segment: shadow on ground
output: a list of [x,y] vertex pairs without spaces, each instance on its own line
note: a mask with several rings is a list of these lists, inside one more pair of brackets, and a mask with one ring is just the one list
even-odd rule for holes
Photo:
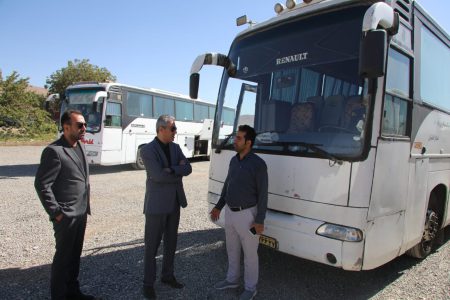
[[[368,299],[402,276],[403,272],[421,261],[403,256],[375,270],[359,272],[350,272],[301,259],[265,248],[260,248],[260,279],[257,299]],[[235,299],[243,289],[216,291],[212,288],[214,283],[224,278],[227,262],[223,229],[213,229],[201,231],[180,233],[176,261],[176,278],[187,286],[181,290],[171,289],[157,281],[155,287],[159,299]],[[96,248],[84,248],[80,278],[83,291],[101,296],[105,299],[143,299],[141,292],[143,273],[143,239]],[[2,299],[49,299],[49,284],[50,264],[25,269],[12,268],[0,270],[0,294]],[[158,255],[158,269],[162,258]]]
[[24,165],[6,165],[0,166],[0,179],[13,179],[19,177],[34,177],[36,173],[38,166],[38,164],[28,164]]
[[[24,165],[6,165],[0,166],[0,179],[13,179],[17,177],[35,177],[39,164],[26,164]],[[93,165],[90,166],[90,174],[101,174],[116,173],[125,171],[129,171],[136,170],[131,167],[131,164],[126,164],[122,165],[107,166]],[[202,158],[193,158],[188,160],[194,164],[205,160]],[[139,169],[135,171],[140,171]]]

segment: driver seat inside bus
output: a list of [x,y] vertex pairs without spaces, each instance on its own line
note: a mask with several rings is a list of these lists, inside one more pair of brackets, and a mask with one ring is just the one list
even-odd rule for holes
[[352,96],[348,99],[343,113],[341,126],[353,132],[358,132],[357,125],[359,121],[364,119],[365,108],[362,102],[362,97],[357,95],[356,96]]
[[319,125],[319,132],[321,127],[340,127],[340,122],[341,116],[344,106],[344,97],[341,95],[331,95],[325,99],[321,114]]
[[314,104],[310,102],[303,102],[294,104],[291,110],[291,113],[289,127],[286,133],[294,133],[309,132],[314,130],[315,119]]
[[319,95],[317,96],[312,96],[307,98],[306,101],[306,102],[310,102],[314,104],[315,115],[315,119],[318,120],[320,119],[321,114],[324,102],[323,97]]

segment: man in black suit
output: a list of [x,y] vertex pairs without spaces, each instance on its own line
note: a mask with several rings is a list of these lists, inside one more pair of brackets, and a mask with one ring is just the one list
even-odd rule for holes
[[174,259],[177,242],[177,237],[180,214],[180,207],[186,207],[187,203],[182,181],[182,177],[189,175],[192,171],[191,165],[184,155],[179,145],[173,142],[177,130],[174,117],[166,115],[161,115],[156,122],[157,137],[151,142],[142,148],[141,155],[146,168],[147,176],[144,208],[145,218],[145,243],[144,266],[144,280],[143,293],[146,299],[155,299],[154,283],[156,279],[156,254],[162,238],[164,239],[164,246],[161,282],[174,288],[184,288],[183,284],[177,281],[174,276]]
[[92,296],[83,294],[80,290],[78,279],[81,255],[86,227],[87,216],[90,212],[89,199],[89,169],[83,145],[79,141],[84,137],[86,129],[86,122],[81,112],[76,110],[68,110],[61,116],[61,124],[63,131],[61,138],[48,145],[42,152],[41,161],[35,179],[35,188],[40,199],[53,224],[54,233],[56,244],[56,249],[51,269],[51,299],[55,300],[64,299],[76,299],[80,300],[97,299]]

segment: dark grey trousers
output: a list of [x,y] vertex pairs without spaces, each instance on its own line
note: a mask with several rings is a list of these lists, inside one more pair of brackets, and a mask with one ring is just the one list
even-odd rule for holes
[[77,294],[80,292],[78,279],[80,264],[80,258],[82,251],[86,226],[87,217],[86,213],[82,216],[76,217],[63,217],[59,223],[53,222],[54,234],[56,243],[55,248],[56,248],[51,269],[51,296],[52,300],[64,299],[68,296]]
[[178,206],[173,213],[167,214],[145,214],[145,242],[144,265],[144,286],[153,287],[156,277],[156,255],[162,238],[163,240],[163,257],[161,278],[170,279],[174,274],[174,260],[177,243],[177,239],[180,216],[180,209]]

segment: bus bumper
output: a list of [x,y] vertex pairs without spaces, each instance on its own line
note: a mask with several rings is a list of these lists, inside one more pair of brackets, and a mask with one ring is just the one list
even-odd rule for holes
[[[260,239],[260,243],[276,250],[302,258],[340,268],[347,270],[357,271],[362,270],[364,244],[364,240],[357,242],[350,242],[333,239],[316,234],[317,229],[326,222],[274,211],[269,209],[266,214],[265,224],[265,229]],[[210,193],[209,212],[214,207],[217,195]],[[225,218],[223,209],[219,219],[215,224],[224,227]]]
[[318,235],[316,232],[319,227],[325,223],[325,222],[268,210],[266,215],[264,236],[275,239],[279,251],[309,260],[348,270],[358,271],[362,269],[364,241],[356,242],[351,242],[338,240]]

